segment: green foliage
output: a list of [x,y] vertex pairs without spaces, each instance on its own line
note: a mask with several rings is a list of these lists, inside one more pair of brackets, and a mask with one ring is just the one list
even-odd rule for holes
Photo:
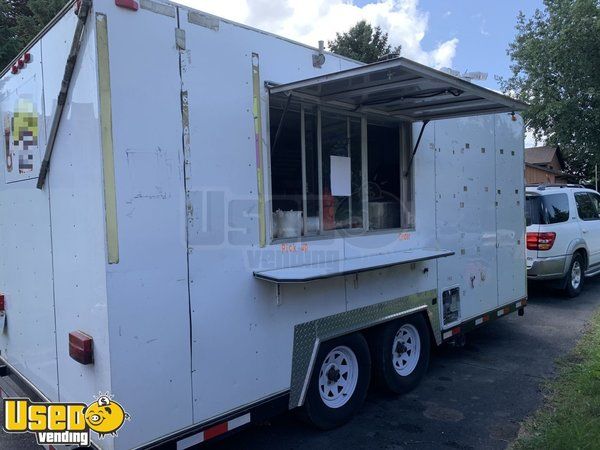
[[600,444],[600,313],[590,322],[590,328],[571,356],[560,362],[560,376],[548,384],[549,394],[544,406],[525,425],[520,436],[513,446],[513,450],[531,450],[544,449],[551,450],[574,449],[597,449]]
[[393,49],[388,43],[388,33],[384,33],[379,26],[374,28],[365,21],[360,21],[346,33],[336,33],[336,38],[332,41],[327,42],[329,49],[333,52],[353,59],[367,63],[375,62],[387,55],[394,53],[400,54],[401,47],[398,46]]
[[0,0],[0,68],[4,68],[43,28],[60,10],[69,0]]
[[507,80],[501,80],[503,90],[531,104],[525,115],[526,122],[538,138],[547,137],[548,145],[560,145],[570,170],[587,180],[592,180],[594,164],[600,164],[600,2],[596,0],[544,0],[545,9],[536,11],[533,17],[528,19],[521,13],[518,18],[516,38],[507,51],[513,62],[512,68],[513,76]]

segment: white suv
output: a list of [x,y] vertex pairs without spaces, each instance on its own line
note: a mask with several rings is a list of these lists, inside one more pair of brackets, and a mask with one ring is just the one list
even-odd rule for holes
[[581,292],[585,277],[600,273],[600,193],[577,185],[541,185],[526,188],[527,253],[527,275],[529,280],[556,280],[569,297],[575,297]]

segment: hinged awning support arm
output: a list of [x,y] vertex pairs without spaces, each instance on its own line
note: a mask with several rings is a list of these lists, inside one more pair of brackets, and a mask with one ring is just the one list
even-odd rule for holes
[[409,162],[408,167],[405,173],[405,177],[408,177],[409,174],[417,151],[424,132],[425,128],[429,122],[429,120],[424,120],[421,129],[416,143],[410,159]]
[[87,21],[92,4],[92,0],[82,0],[78,13],[78,22],[75,30],[72,44],[65,68],[64,74],[54,113],[45,153],[42,161],[37,184],[37,189],[43,189],[50,165],[50,161],[62,115],[67,98],[71,81],[85,32],[85,25]]
[[271,155],[275,152],[282,128],[283,123],[287,112],[291,103],[292,95],[291,93],[287,93],[287,98],[285,106],[277,128],[273,144],[271,150]]

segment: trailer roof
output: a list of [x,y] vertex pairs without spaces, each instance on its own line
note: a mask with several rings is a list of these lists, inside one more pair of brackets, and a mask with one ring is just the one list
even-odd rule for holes
[[404,58],[396,58],[391,60],[370,64],[334,73],[280,85],[268,83],[270,94],[288,94],[320,103],[356,111],[370,112],[412,121],[417,121],[507,112],[511,113],[525,109],[527,104],[445,73]]

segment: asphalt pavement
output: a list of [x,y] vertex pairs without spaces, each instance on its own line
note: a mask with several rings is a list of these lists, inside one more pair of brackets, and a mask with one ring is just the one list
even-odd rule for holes
[[[211,449],[351,449],[504,449],[517,435],[521,422],[541,405],[542,397],[542,383],[555,375],[555,361],[573,348],[594,311],[600,309],[600,277],[588,281],[581,296],[575,299],[567,299],[549,288],[529,286],[529,303],[523,318],[514,314],[489,324],[469,334],[466,346],[461,348],[445,346],[434,352],[428,374],[418,388],[409,394],[397,397],[372,389],[360,413],[346,426],[327,432],[319,432],[297,420],[293,413],[284,414],[267,423],[255,425],[211,446]],[[0,430],[0,448],[21,449],[39,448],[31,435],[8,435]]]

